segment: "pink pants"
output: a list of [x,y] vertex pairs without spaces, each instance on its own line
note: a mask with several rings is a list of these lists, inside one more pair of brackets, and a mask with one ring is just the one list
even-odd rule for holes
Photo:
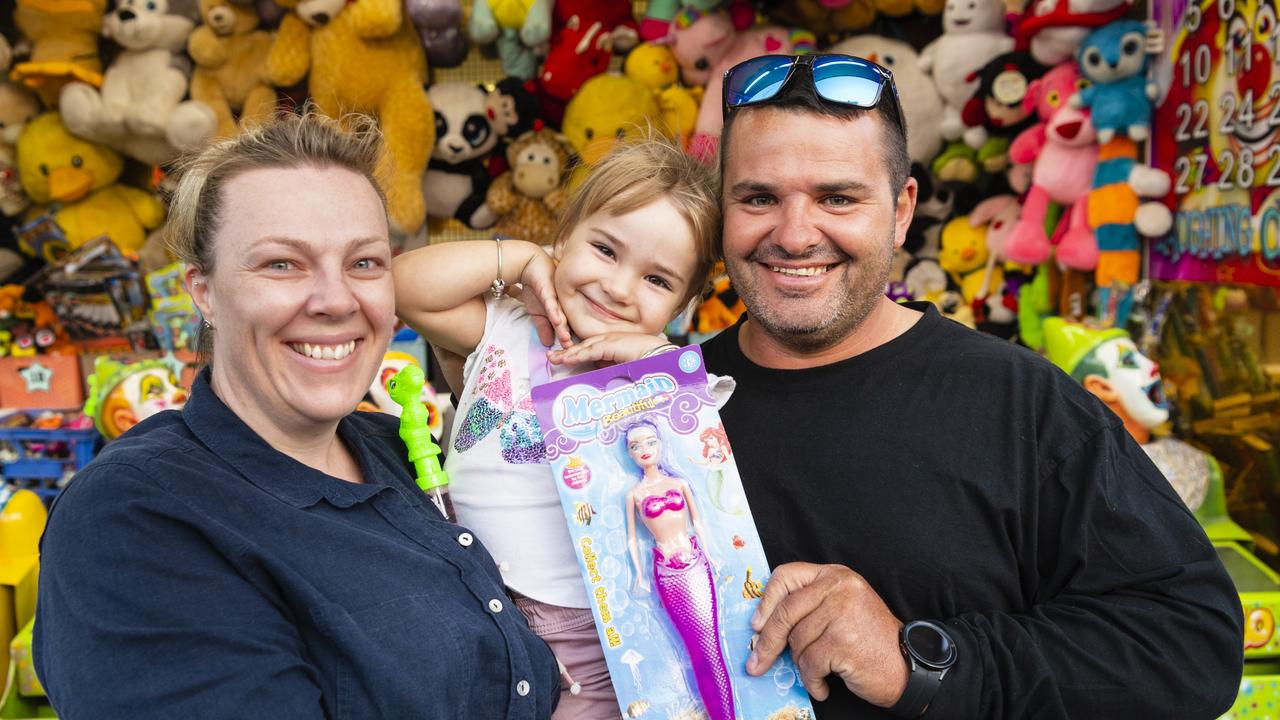
[[582,687],[578,695],[571,694],[569,682],[562,677],[560,700],[551,720],[617,720],[621,712],[614,691],[591,611],[587,609],[569,608],[544,603],[525,597],[516,597],[516,604],[534,632],[545,640],[574,681]]

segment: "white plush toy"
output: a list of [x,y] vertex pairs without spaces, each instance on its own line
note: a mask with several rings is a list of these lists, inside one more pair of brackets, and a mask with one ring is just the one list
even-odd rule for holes
[[944,102],[931,78],[920,69],[920,54],[909,44],[877,35],[866,34],[850,37],[831,47],[827,52],[846,54],[864,58],[882,65],[892,72],[907,123],[908,133],[908,153],[912,160],[927,166],[940,151],[942,138],[940,130]]
[[983,127],[966,128],[961,118],[963,107],[976,91],[980,82],[975,72],[996,57],[1014,49],[1014,40],[1005,33],[1005,7],[1002,0],[948,0],[943,12],[943,34],[924,48],[920,58],[919,68],[929,74],[945,103],[940,129],[942,137],[949,141],[965,136],[965,143],[972,147],[979,147],[985,142],[986,131]]
[[181,151],[195,147],[211,138],[217,130],[217,119],[210,107],[195,101],[183,101],[188,89],[190,65],[183,51],[198,14],[194,0],[119,0],[116,10],[105,15],[102,33],[125,48],[104,74],[100,91],[85,83],[71,83],[63,88],[59,104],[64,124],[72,134],[112,147],[147,164],[164,164]]

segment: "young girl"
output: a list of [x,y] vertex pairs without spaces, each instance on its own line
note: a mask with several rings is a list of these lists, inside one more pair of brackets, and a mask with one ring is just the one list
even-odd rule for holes
[[[580,692],[563,692],[555,718],[617,718],[619,711],[551,471],[544,461],[545,449],[530,394],[530,387],[605,364],[631,361],[669,347],[661,329],[703,291],[719,253],[719,204],[716,174],[668,143],[653,139],[620,146],[599,164],[568,204],[558,228],[552,255],[534,244],[517,240],[450,242],[405,253],[394,261],[398,315],[432,344],[466,357],[464,383],[446,453],[451,495],[459,523],[474,530],[492,554],[530,627],[547,641],[566,669],[566,687]],[[559,346],[549,351],[539,339],[534,317],[543,316],[555,331]],[[510,298],[506,290],[520,283],[520,300]]]

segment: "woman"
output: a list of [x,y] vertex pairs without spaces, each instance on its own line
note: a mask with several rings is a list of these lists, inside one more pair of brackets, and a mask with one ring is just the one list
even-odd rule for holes
[[[718,607],[714,576],[709,558],[698,537],[706,538],[691,490],[665,459],[664,443],[657,425],[650,420],[640,420],[627,427],[623,435],[627,457],[637,470],[638,481],[627,497],[627,521],[629,548],[636,575],[637,590],[648,590],[646,576],[651,574],[662,606],[676,630],[689,657],[699,694],[711,720],[732,720],[736,715],[729,675],[721,646]],[[654,538],[652,568],[647,572],[641,561],[636,526],[636,517]],[[691,524],[696,534],[688,533]]]
[[185,282],[206,323],[202,345],[212,353],[183,411],[156,414],[113,442],[62,492],[45,534],[35,635],[36,670],[61,717],[540,718],[549,716],[559,689],[555,659],[508,600],[491,557],[465,529],[443,522],[412,481],[394,416],[351,412],[371,383],[392,334],[394,300],[385,205],[372,178],[379,142],[370,124],[346,134],[331,120],[308,114],[290,118],[218,143],[185,162],[173,200],[166,232],[177,255],[188,265]]

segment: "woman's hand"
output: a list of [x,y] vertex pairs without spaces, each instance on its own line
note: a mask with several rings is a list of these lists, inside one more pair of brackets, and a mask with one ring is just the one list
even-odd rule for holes
[[648,593],[650,589],[650,585],[646,576],[641,572],[636,572],[636,579],[634,585],[636,591],[639,592]]
[[548,359],[555,364],[573,365],[590,362],[603,366],[634,361],[657,349],[671,344],[662,337],[649,334],[613,332],[592,337],[564,350],[554,350],[548,353]]
[[553,279],[555,268],[555,262],[551,256],[540,250],[532,254],[521,271],[519,282],[522,287],[520,291],[511,294],[525,304],[527,311],[537,324],[540,317],[550,324],[556,338],[564,348],[572,345],[571,331],[555,294]]

